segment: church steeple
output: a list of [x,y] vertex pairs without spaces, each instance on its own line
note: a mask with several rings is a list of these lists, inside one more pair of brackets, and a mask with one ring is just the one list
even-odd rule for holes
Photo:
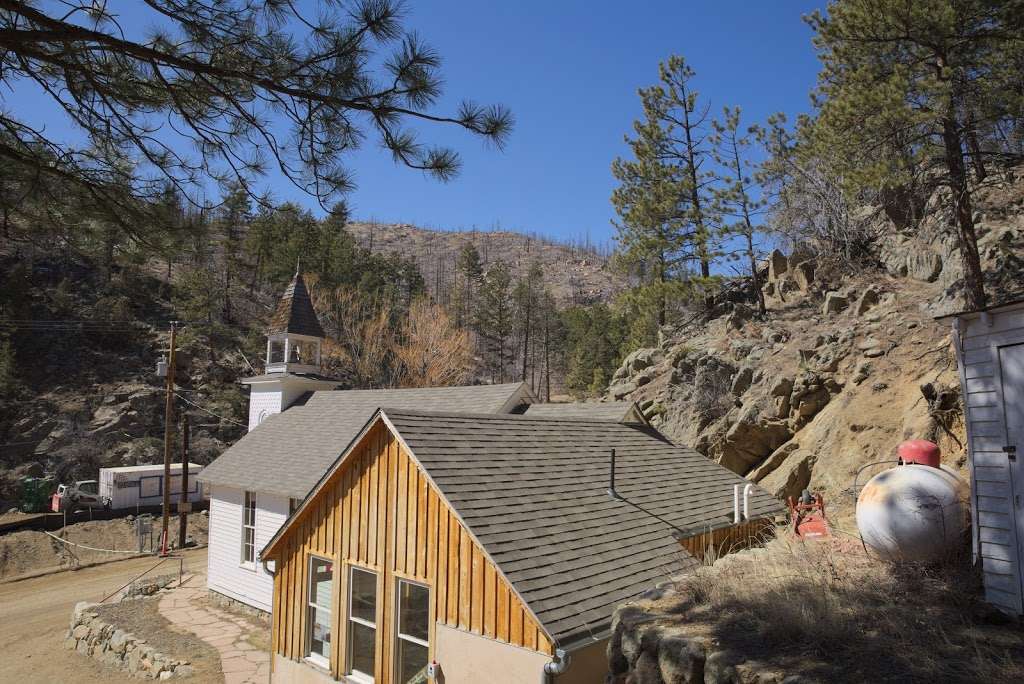
[[320,347],[325,334],[319,321],[301,273],[297,270],[294,277],[280,300],[267,330],[268,340],[266,366],[267,373],[316,373],[320,368]]
[[308,392],[335,389],[339,382],[319,375],[321,346],[325,335],[314,308],[307,288],[297,265],[297,271],[278,304],[267,330],[266,374],[242,380],[244,384],[250,385],[249,430],[253,429],[270,416],[285,410]]

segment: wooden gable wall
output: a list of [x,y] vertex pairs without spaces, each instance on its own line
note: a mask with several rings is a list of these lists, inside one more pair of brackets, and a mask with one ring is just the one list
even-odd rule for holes
[[306,653],[306,578],[311,554],[335,560],[332,620],[331,673],[338,678],[344,671],[348,568],[352,564],[378,572],[377,683],[392,682],[394,618],[394,596],[398,577],[429,585],[433,612],[430,658],[434,658],[433,624],[441,623],[546,654],[552,653],[551,642],[525,607],[383,421],[379,421],[366,434],[341,468],[331,476],[279,543],[274,553],[276,564],[272,626],[272,650],[284,657],[300,661]]

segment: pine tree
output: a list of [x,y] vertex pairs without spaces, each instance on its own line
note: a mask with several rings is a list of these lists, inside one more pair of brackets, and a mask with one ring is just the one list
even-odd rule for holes
[[476,293],[483,279],[483,267],[481,258],[476,246],[470,243],[462,247],[456,258],[456,275],[454,304],[456,323],[459,327],[467,326],[471,323],[475,306],[474,304]]
[[701,284],[710,278],[712,211],[710,188],[713,178],[703,169],[711,159],[706,127],[707,109],[700,105],[698,93],[689,84],[695,74],[680,57],[674,56],[659,66],[661,84],[639,90],[645,117],[634,123],[635,138],[626,138],[634,157],[628,160],[616,159],[612,166],[613,174],[621,185],[613,191],[612,201],[619,216],[617,240],[627,263],[638,264],[644,272],[648,298],[656,303],[657,326],[667,322],[670,301],[688,293],[689,264],[697,262]]
[[[354,181],[342,160],[366,138],[376,138],[396,162],[446,180],[457,173],[461,161],[454,149],[424,144],[417,136],[423,125],[451,125],[501,145],[511,128],[512,118],[505,108],[464,102],[452,114],[436,110],[441,93],[440,57],[413,33],[402,29],[403,4],[395,0],[301,3],[260,0],[147,0],[133,18],[136,26],[124,26],[115,2],[39,3],[3,1],[0,16],[0,47],[5,55],[0,84],[19,93],[20,82],[30,83],[66,113],[80,135],[56,136],[27,115],[17,116],[9,107],[0,112],[0,155],[8,174],[16,167],[19,177],[39,189],[57,184],[89,198],[129,235],[145,232],[151,201],[167,181],[185,194],[198,194],[209,178],[238,184],[252,193],[254,181],[272,168],[325,206],[351,190]],[[166,135],[154,135],[154,121],[163,121],[182,144],[170,144]],[[95,142],[88,148],[68,142],[79,138]]]
[[224,196],[216,223],[216,227],[221,239],[220,264],[221,269],[222,317],[227,322],[233,322],[232,299],[237,276],[242,270],[242,240],[252,219],[251,199],[246,191],[238,185],[232,185]]
[[756,169],[751,167],[750,154],[757,141],[763,137],[761,130],[755,126],[741,132],[740,109],[726,107],[723,111],[723,120],[713,122],[714,134],[712,138],[715,159],[718,169],[716,176],[717,184],[713,192],[717,212],[722,218],[721,231],[725,242],[735,238],[741,241],[740,253],[747,259],[746,268],[751,277],[752,294],[757,302],[759,313],[763,314],[766,308],[757,265],[759,255],[756,249],[757,228],[753,223],[764,207],[756,181]]
[[526,382],[531,368],[536,368],[531,358],[531,352],[535,351],[531,345],[536,343],[534,332],[536,326],[540,298],[543,292],[544,284],[544,276],[542,267],[539,262],[533,262],[526,275],[517,282],[512,294],[516,337],[519,344],[521,365],[520,381]]
[[492,380],[500,383],[505,381],[507,366],[510,359],[508,341],[513,329],[513,304],[511,294],[511,275],[505,262],[497,261],[490,265],[485,274],[475,303],[474,330],[483,342],[485,363],[491,372]]
[[985,308],[986,298],[973,216],[972,180],[967,160],[974,153],[975,181],[982,179],[985,160],[997,157],[997,151],[973,143],[979,130],[992,130],[1019,105],[1019,96],[1005,86],[1019,79],[1019,71],[1004,56],[1019,52],[1023,43],[1022,20],[1024,4],[1017,0],[994,2],[987,0],[847,0],[829,3],[827,13],[815,12],[806,19],[816,35],[814,40],[822,66],[815,98],[819,113],[812,132],[816,146],[837,152],[839,174],[846,179],[849,190],[894,190],[924,174],[936,178],[947,188],[948,207],[953,217],[964,272],[968,307]]

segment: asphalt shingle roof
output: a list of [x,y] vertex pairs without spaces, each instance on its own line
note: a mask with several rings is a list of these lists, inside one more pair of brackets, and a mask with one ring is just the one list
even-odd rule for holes
[[594,420],[620,422],[624,422],[633,418],[632,410],[636,407],[633,401],[616,401],[614,402],[587,402],[534,404],[528,407],[525,414],[531,417],[544,418]]
[[496,413],[513,408],[516,400],[528,393],[523,382],[505,384],[439,388],[377,390],[330,390],[313,392],[303,403],[271,416],[244,436],[200,473],[199,479],[209,483],[303,499],[379,408],[384,405],[405,409],[462,412]]
[[[663,580],[694,567],[698,563],[675,538],[733,524],[733,486],[750,482],[688,448],[673,445],[650,427],[603,421],[537,419],[530,416],[451,415],[384,408],[383,413],[460,517],[554,639],[563,647],[581,639],[606,637],[614,608]],[[751,496],[751,517],[773,516],[783,511],[781,503],[756,485]],[[616,499],[608,495],[610,448],[616,448]]]
[[303,278],[300,273],[296,273],[293,279],[285,291],[274,313],[267,331],[268,334],[291,333],[321,338],[326,337],[315,311]]

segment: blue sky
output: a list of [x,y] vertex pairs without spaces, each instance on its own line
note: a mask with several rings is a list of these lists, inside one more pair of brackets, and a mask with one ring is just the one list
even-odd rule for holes
[[[771,112],[784,111],[791,117],[809,109],[808,98],[818,67],[802,15],[825,3],[800,1],[752,2],[743,0],[638,2],[564,0],[468,3],[451,0],[409,2],[406,26],[416,30],[444,59],[445,94],[437,109],[451,111],[464,96],[483,103],[501,102],[513,110],[517,124],[505,150],[497,151],[456,129],[424,128],[424,141],[451,144],[462,153],[463,171],[447,185],[395,164],[372,140],[347,160],[359,187],[348,199],[356,218],[412,223],[445,229],[500,228],[535,232],[561,239],[609,240],[614,233],[609,197],[614,185],[609,163],[627,150],[623,138],[640,112],[636,89],[656,82],[658,62],[673,53],[683,54],[698,74],[696,85],[717,113],[724,104],[742,106],[746,122],[762,121]],[[69,137],[69,129],[37,93],[20,87],[0,94],[1,105],[45,122],[56,137]],[[315,202],[273,175],[265,181],[278,199],[292,199],[314,208]],[[110,1],[110,9],[131,15],[133,0]]]

